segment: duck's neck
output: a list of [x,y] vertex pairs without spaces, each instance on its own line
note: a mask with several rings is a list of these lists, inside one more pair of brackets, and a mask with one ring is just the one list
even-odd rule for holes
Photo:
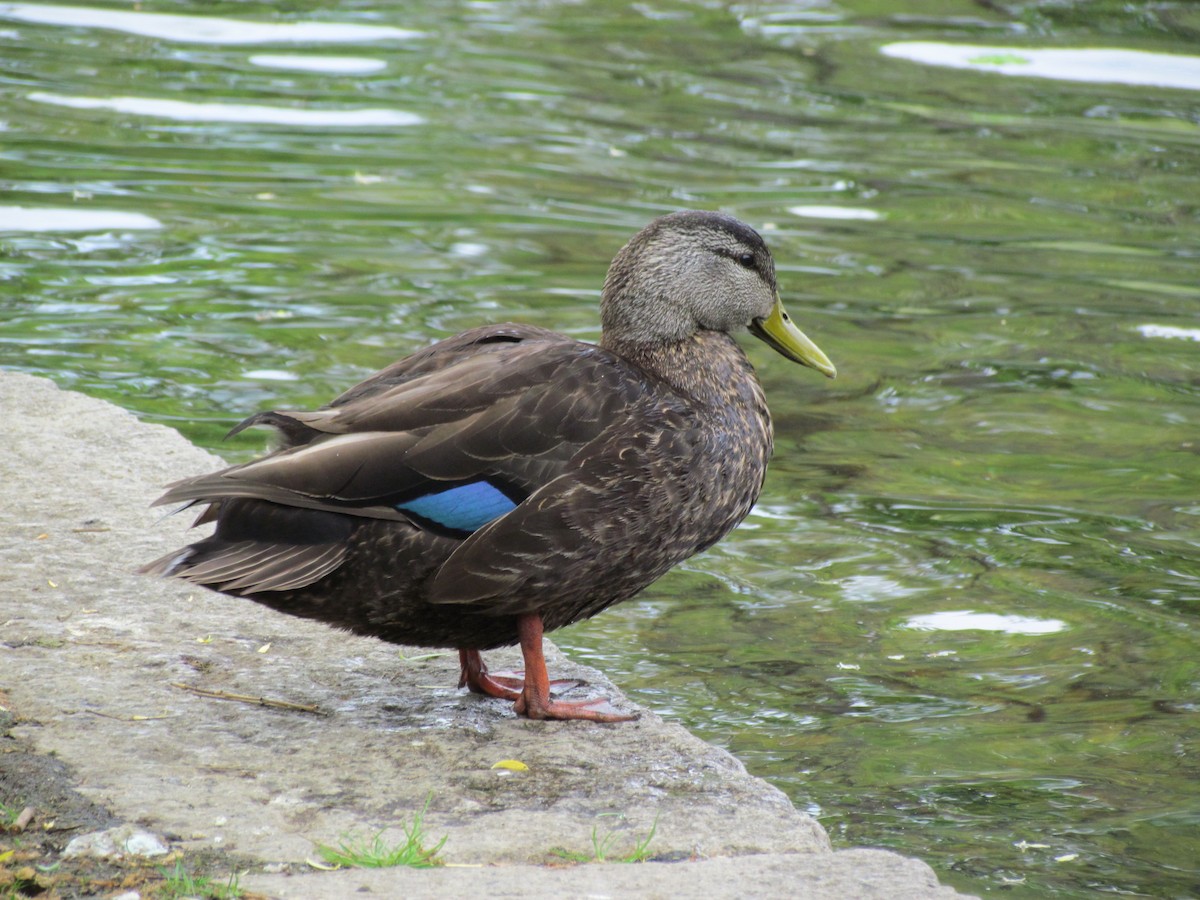
[[617,341],[605,336],[600,343],[602,347],[618,354],[669,385],[681,394],[702,405],[717,409],[727,408],[732,404],[767,417],[765,399],[754,371],[743,350],[731,336],[724,332],[700,331],[680,341],[649,344]]

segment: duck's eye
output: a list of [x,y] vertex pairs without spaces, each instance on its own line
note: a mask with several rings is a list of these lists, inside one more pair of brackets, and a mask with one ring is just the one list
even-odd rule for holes
[[738,263],[745,268],[754,270],[756,261],[754,255],[750,253],[742,253],[737,259]]

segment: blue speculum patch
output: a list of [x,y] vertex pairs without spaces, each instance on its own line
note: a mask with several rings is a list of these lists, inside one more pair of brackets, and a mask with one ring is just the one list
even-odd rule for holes
[[453,531],[472,532],[498,517],[512,510],[517,505],[505,493],[486,481],[477,481],[426,494],[395,505],[398,510],[409,513],[434,524]]

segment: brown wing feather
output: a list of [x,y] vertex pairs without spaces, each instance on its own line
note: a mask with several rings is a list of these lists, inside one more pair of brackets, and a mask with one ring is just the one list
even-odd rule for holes
[[316,582],[339,566],[347,553],[344,546],[328,545],[315,547],[247,542],[239,545],[232,545],[218,556],[192,566],[187,576],[193,580],[205,584],[219,584],[223,590],[250,593],[290,590]]
[[176,574],[190,581],[234,593],[253,593],[299,589],[315,583],[336,569],[345,559],[347,547],[340,545],[299,546],[288,544],[271,544],[248,541],[222,545],[209,552],[199,544],[166,555],[143,567],[140,572],[144,574],[167,575]]
[[452,365],[395,383],[377,383],[374,389],[349,403],[333,405],[317,411],[279,413],[321,433],[340,434],[375,431],[401,432],[424,429],[460,421],[473,413],[485,411],[511,397],[523,397],[530,389],[561,391],[574,381],[572,371],[592,369],[610,362],[613,357],[597,348],[560,337],[556,342],[541,341],[517,345],[508,344],[476,356],[461,357]]
[[[442,604],[485,604],[491,614],[517,614],[534,610],[547,590],[573,594],[584,607],[592,596],[605,598],[606,604],[627,591],[622,585],[623,573],[632,572],[626,595],[631,595],[682,558],[666,549],[679,544],[675,539],[703,540],[690,532],[694,524],[679,515],[691,498],[677,492],[700,486],[687,475],[703,448],[702,430],[695,428],[684,409],[669,406],[656,408],[656,422],[663,429],[638,433],[618,428],[580,450],[580,462],[536,492],[513,511],[473,533],[453,553],[428,587],[429,601]],[[562,566],[570,560],[573,584],[561,585]],[[573,621],[578,610],[563,610],[565,621]],[[657,528],[648,535],[645,522],[655,521]]]
[[147,574],[177,575],[193,582],[240,594],[299,589],[316,583],[339,567],[348,555],[352,526],[345,517],[268,503],[255,499],[230,499],[209,506],[219,508],[216,531],[212,536],[155,560],[140,571]]
[[271,412],[261,419],[276,424],[281,417],[299,422],[312,433],[308,443],[283,449],[261,459],[172,485],[156,504],[214,502],[226,499],[257,499],[288,506],[368,518],[410,521],[393,507],[397,500],[434,482],[486,477],[498,480],[523,494],[532,493],[563,472],[582,446],[596,439],[610,422],[626,420],[625,413],[647,395],[645,376],[602,349],[535,329],[538,338],[520,342],[508,339],[478,346],[479,340],[497,336],[497,329],[480,329],[474,344],[453,338],[448,361],[430,348],[414,366],[408,359],[370,380],[368,389],[352,389],[332,406],[314,413]]
[[334,408],[350,405],[394,385],[456,365],[465,359],[491,353],[509,353],[515,344],[527,344],[533,342],[563,342],[563,336],[553,331],[535,326],[512,323],[505,323],[474,328],[429,346],[391,364],[338,396],[327,405]]

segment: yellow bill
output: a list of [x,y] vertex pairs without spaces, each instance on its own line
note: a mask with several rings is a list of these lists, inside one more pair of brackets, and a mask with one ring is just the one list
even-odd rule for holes
[[753,320],[750,325],[750,332],[790,360],[815,369],[831,378],[836,377],[836,368],[816,344],[793,324],[777,295],[773,309],[766,317]]

